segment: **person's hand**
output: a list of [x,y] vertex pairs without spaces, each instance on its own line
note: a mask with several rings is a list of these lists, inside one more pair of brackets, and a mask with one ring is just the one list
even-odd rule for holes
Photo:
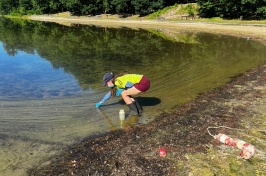
[[99,108],[102,104],[103,103],[100,102],[96,103],[96,108]]
[[123,90],[124,89],[118,89],[116,92],[116,96],[120,96]]

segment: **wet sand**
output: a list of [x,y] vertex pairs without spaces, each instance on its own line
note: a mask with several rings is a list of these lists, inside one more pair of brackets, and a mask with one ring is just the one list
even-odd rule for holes
[[[154,122],[145,125],[137,126],[126,126],[122,129],[102,135],[89,137],[81,142],[73,145],[66,150],[51,159],[47,166],[32,169],[28,171],[29,175],[116,175],[185,175],[227,175],[231,174],[250,175],[266,175],[266,132],[265,128],[266,112],[266,65],[262,65],[261,67],[253,69],[233,79],[231,82],[224,86],[200,95],[194,100],[176,108],[174,112],[159,115]],[[143,21],[109,20],[98,20],[92,19],[88,20],[49,18],[31,18],[35,20],[59,22],[73,22],[82,24],[113,25],[128,25],[131,27],[159,27],[174,31],[175,28],[182,28],[194,31],[199,31],[231,35],[256,39],[262,42],[266,42],[266,27],[256,26],[242,26],[196,23],[180,23],[151,21],[147,22]],[[213,129],[209,132],[213,134],[224,133],[233,137],[239,138],[254,145],[257,150],[255,155],[249,160],[244,160],[239,156],[240,150],[231,146],[226,146],[217,141],[208,133],[207,128],[212,127],[226,126],[234,129],[222,128]],[[159,157],[159,148],[166,148],[166,157]]]

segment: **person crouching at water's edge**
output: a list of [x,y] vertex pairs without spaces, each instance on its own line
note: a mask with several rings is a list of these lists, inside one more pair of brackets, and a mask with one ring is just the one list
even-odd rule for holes
[[138,74],[129,74],[119,75],[115,76],[111,71],[110,73],[106,73],[103,78],[104,84],[103,82],[103,86],[107,86],[111,88],[111,91],[106,94],[100,102],[96,103],[96,104],[97,109],[99,107],[112,96],[119,96],[121,95],[124,101],[129,108],[130,110],[130,114],[135,115],[137,115],[142,112],[142,111],[141,107],[137,101],[131,97],[137,95],[142,92],[146,92],[150,87],[150,82],[148,78],[146,76]]

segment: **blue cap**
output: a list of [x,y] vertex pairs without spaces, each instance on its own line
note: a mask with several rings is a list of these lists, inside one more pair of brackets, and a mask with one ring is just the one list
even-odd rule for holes
[[103,86],[106,86],[107,82],[108,82],[115,77],[114,76],[114,75],[111,71],[110,73],[106,73],[103,77],[103,82],[104,80]]

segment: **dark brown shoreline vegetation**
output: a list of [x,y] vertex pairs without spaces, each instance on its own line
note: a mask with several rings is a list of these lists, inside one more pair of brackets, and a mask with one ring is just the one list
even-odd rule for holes
[[[171,113],[165,113],[160,115],[151,124],[136,126],[128,126],[121,130],[100,135],[89,137],[78,143],[74,144],[57,155],[45,162],[40,166],[36,166],[32,169],[28,171],[28,175],[44,176],[83,175],[107,176],[112,175],[120,176],[151,175],[198,175],[202,175],[206,176],[211,175],[266,175],[266,133],[265,129],[266,113],[266,65],[264,64],[232,79],[227,85],[199,95],[196,99],[182,106],[178,107]],[[90,25],[96,25],[114,27],[124,26],[144,28],[155,28],[159,27],[169,31],[174,32],[179,28],[202,32],[207,32],[250,38],[258,40],[265,43],[266,39],[265,27],[260,26],[225,25],[201,23],[178,23],[154,21],[126,20],[102,20],[91,18],[82,19],[75,17],[70,19],[44,16],[45,17],[30,17],[35,20],[56,22],[66,24],[76,23]],[[237,137],[254,145],[257,149],[257,153],[249,160],[245,160],[239,157],[240,150],[232,147],[223,145],[208,134],[207,128],[211,126],[228,126],[237,130],[230,130],[222,128],[211,131],[214,135],[220,132]],[[159,149],[163,147],[166,149],[167,154],[165,158],[159,157]]]
[[[260,67],[252,69],[244,74],[234,78],[231,82],[224,86],[200,95],[195,100],[176,108],[174,112],[158,116],[155,121],[147,125],[135,126],[129,126],[121,130],[97,136],[91,137],[71,146],[66,150],[54,157],[48,165],[32,169],[28,171],[28,175],[50,176],[61,175],[124,175],[186,175],[195,174],[199,171],[202,171],[196,175],[225,175],[229,174],[252,175],[256,174],[265,175],[266,171],[265,159],[266,157],[265,148],[266,134],[265,127],[266,109],[265,105],[266,101],[266,64]],[[211,126],[227,126],[233,128],[246,130],[246,134],[237,131],[230,131],[231,134],[243,136],[245,140],[256,146],[258,152],[249,160],[245,160],[239,157],[239,150],[230,146],[226,147],[208,134],[207,128]],[[159,148],[166,147],[167,154],[165,158],[159,157]],[[216,131],[212,131],[213,134],[220,132],[227,134],[229,130],[221,128]],[[195,160],[200,163],[195,163],[191,161],[191,157]],[[224,160],[228,162],[218,164]]]

